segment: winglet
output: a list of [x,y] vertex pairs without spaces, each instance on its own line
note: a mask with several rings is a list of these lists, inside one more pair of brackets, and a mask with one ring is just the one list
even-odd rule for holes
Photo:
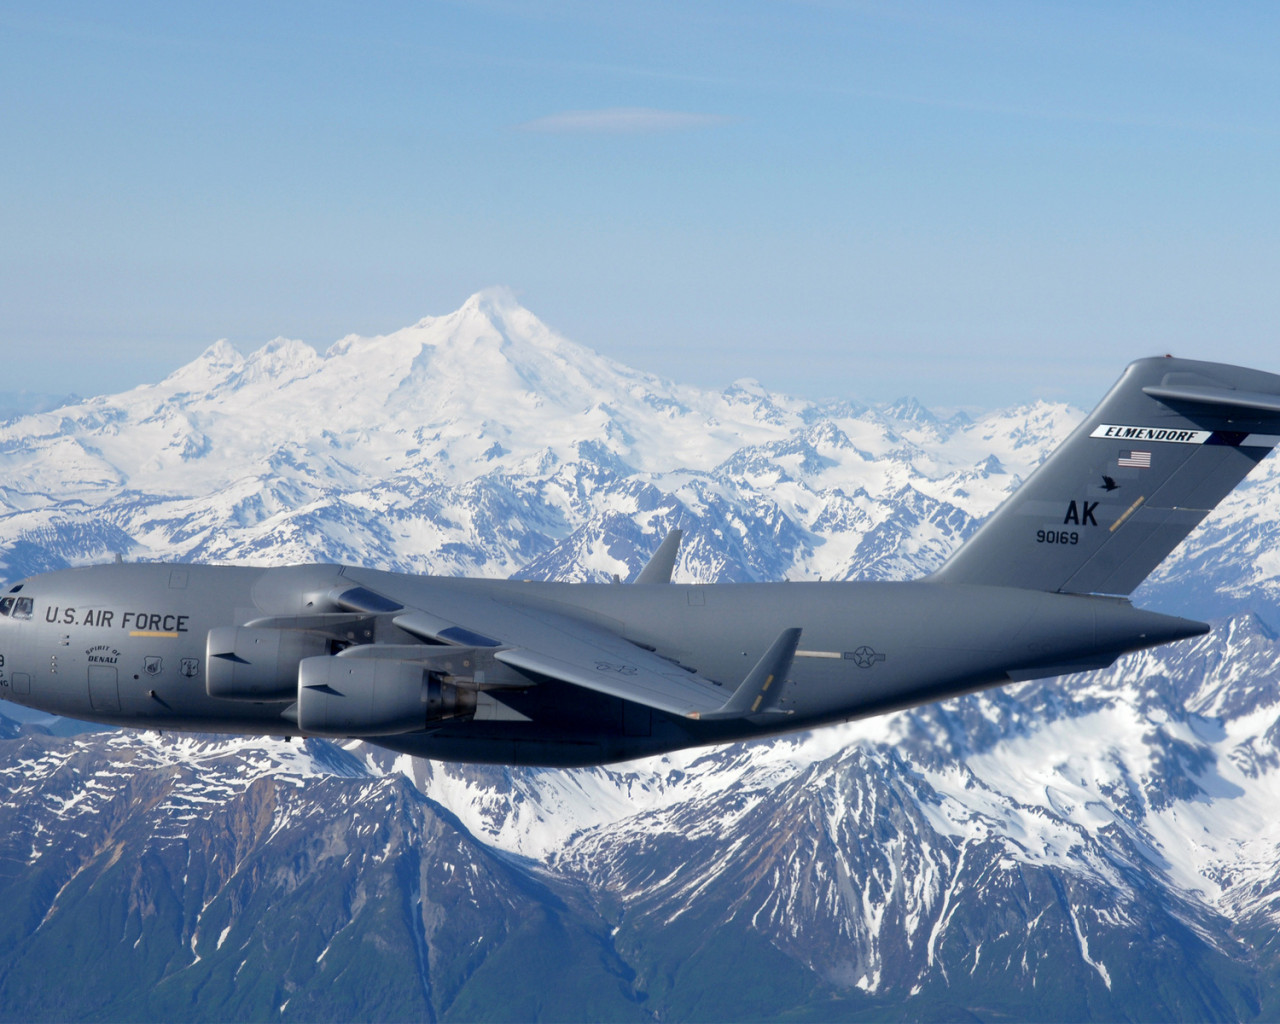
[[717,711],[691,713],[688,717],[701,720],[714,720],[738,718],[767,713],[778,713],[776,706],[785,684],[785,677],[791,666],[802,632],[801,628],[789,628],[782,632],[724,705]]
[[682,530],[675,528],[670,531],[649,561],[633,582],[640,584],[661,584],[670,583],[673,570],[682,538]]

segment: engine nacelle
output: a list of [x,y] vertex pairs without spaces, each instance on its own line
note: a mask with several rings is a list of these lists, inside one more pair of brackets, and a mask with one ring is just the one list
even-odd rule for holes
[[430,722],[475,714],[476,690],[446,682],[420,662],[381,658],[328,657],[311,657],[302,661],[298,671],[296,712],[298,725],[306,733],[329,736],[369,736],[397,734],[423,730]]
[[293,699],[296,694],[298,666],[302,660],[327,653],[329,641],[323,636],[298,630],[243,627],[218,627],[209,631],[206,650],[206,690],[211,697],[256,701]]

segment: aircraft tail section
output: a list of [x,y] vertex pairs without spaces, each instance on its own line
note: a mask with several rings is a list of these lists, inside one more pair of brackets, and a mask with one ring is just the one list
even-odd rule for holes
[[1233,366],[1165,357],[1134,361],[1109,393],[1077,429],[932,577],[940,582],[995,585],[1075,593],[1129,594],[1280,440],[1280,375]]

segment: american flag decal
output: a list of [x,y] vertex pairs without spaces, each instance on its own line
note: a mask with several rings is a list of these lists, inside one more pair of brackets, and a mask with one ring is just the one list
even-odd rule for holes
[[1151,464],[1151,452],[1147,451],[1121,451],[1117,461],[1118,466],[1122,467],[1137,468],[1150,468]]

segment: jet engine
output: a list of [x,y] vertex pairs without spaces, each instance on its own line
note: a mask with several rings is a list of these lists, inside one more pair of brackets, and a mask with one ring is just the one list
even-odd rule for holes
[[430,722],[475,714],[477,689],[452,683],[422,661],[407,661],[383,657],[361,658],[328,656],[306,658],[300,663],[297,681],[296,721],[306,733],[331,736],[388,735],[424,730]]
[[293,699],[297,684],[297,666],[303,659],[329,653],[330,642],[325,636],[306,631],[248,627],[218,627],[209,631],[206,650],[206,690],[211,697],[227,699],[264,701]]

